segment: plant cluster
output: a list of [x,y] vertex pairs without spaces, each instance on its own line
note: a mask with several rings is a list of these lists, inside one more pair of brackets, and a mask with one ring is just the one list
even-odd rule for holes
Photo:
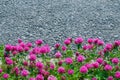
[[[18,43],[15,45],[7,44],[4,46],[0,46],[0,72],[0,80],[120,80],[120,40],[117,40],[112,43],[107,43],[105,44],[103,40],[96,38],[89,38],[86,43],[82,37],[78,37],[75,39],[68,37],[68,38],[64,40],[64,44],[56,43],[54,46],[55,52],[53,56],[49,56],[52,52],[51,53],[51,48],[48,44],[44,44],[43,40],[40,39],[36,40],[34,44],[33,44],[30,42],[24,42],[20,39],[18,39]],[[75,45],[76,45],[76,48],[74,49],[70,46]]]

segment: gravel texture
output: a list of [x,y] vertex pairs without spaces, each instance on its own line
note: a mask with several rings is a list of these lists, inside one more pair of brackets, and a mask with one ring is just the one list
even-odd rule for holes
[[73,37],[74,38],[78,36],[82,36],[85,40],[86,39],[90,37],[97,37],[102,39],[106,42],[110,42],[120,38],[120,0],[0,0],[0,44],[2,43],[6,44],[9,43],[14,44],[16,43],[18,38],[22,38],[25,41],[33,41],[40,38],[44,40],[48,44],[52,45],[57,42],[62,42],[65,38],[69,37]]

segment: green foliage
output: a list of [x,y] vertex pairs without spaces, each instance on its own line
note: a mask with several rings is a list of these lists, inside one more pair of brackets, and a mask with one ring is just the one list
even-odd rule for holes
[[4,55],[4,45],[0,45],[0,57],[3,57]]

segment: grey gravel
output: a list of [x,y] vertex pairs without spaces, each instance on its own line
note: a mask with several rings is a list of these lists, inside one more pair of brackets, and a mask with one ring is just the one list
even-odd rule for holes
[[22,38],[25,41],[30,41],[32,42],[39,38],[44,40],[44,41],[52,46],[54,43],[58,42],[62,43],[63,40],[68,37],[72,37],[74,38],[78,36],[82,36],[85,40],[86,39],[90,37],[97,37],[102,39],[106,42],[111,42],[117,39],[120,39],[120,0],[0,0],[0,44],[7,44],[9,43],[14,44],[16,43],[18,38]]

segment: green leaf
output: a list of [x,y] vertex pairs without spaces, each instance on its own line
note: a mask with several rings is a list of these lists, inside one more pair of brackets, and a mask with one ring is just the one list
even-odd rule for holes
[[4,45],[0,45],[0,57],[3,57],[4,55]]
[[72,57],[73,55],[73,51],[71,50],[67,50],[66,53],[66,57]]

